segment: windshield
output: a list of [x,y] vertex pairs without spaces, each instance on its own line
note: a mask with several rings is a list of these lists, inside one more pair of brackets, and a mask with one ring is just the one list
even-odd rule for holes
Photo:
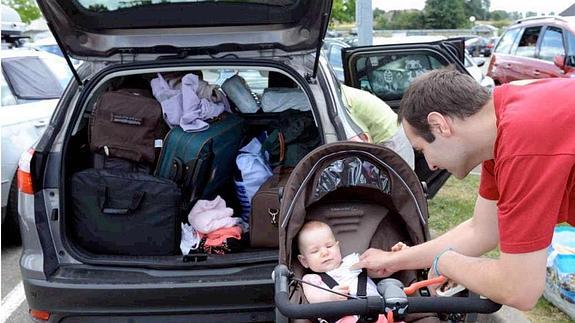
[[270,6],[291,6],[299,0],[245,0],[241,1],[229,0],[145,0],[133,1],[111,0],[78,0],[79,4],[88,10],[101,12],[104,11],[112,11],[134,7],[151,6],[163,5],[173,3],[186,3],[209,2],[216,2],[220,3],[225,2],[233,3],[260,4]]
[[31,56],[23,56],[21,57],[11,57],[2,59],[2,69],[7,81],[15,96],[24,100],[32,100],[55,99],[60,97],[71,76],[71,72],[64,62],[54,58]]

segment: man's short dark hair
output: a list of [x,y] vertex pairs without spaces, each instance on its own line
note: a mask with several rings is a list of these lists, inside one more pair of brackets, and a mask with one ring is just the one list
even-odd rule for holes
[[479,111],[490,99],[490,93],[469,75],[461,73],[453,67],[448,67],[426,73],[416,78],[405,93],[401,102],[398,117],[400,123],[404,118],[414,130],[417,135],[422,137],[428,142],[433,142],[435,138],[427,121],[428,114],[434,111],[438,112],[445,116],[456,117],[463,119],[472,115]]

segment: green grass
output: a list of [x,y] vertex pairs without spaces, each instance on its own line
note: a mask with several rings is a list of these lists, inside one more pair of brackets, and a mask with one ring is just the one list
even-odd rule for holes
[[[469,175],[463,180],[458,180],[453,177],[450,178],[438,193],[429,203],[430,225],[430,229],[435,235],[439,235],[447,231],[462,222],[468,219],[472,216],[478,188],[479,184],[479,176]],[[541,297],[535,308],[530,311],[524,312],[527,318],[533,322],[575,322],[570,320],[568,316],[555,307],[542,297]],[[487,253],[487,257],[496,258],[499,256],[499,249]]]

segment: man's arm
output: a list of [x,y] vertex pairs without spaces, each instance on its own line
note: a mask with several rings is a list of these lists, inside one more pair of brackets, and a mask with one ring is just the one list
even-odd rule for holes
[[470,256],[479,256],[496,247],[499,239],[498,230],[496,201],[488,200],[478,196],[472,218],[464,222],[437,238],[430,241],[401,251],[390,253],[375,249],[371,249],[362,254],[359,262],[355,267],[363,267],[369,269],[372,276],[377,277],[387,276],[396,271],[410,269],[418,269],[431,267],[434,257],[447,248],[452,248],[458,252]]
[[510,254],[502,253],[499,259],[478,258],[465,256],[453,251],[445,252],[438,261],[438,268],[440,273],[461,284],[471,290],[496,302],[514,307],[521,310],[530,310],[537,302],[544,290],[547,253],[545,248],[538,251],[521,254]]

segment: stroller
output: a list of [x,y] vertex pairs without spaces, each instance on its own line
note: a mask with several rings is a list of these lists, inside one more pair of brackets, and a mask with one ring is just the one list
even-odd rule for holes
[[309,153],[293,170],[283,190],[279,226],[279,264],[274,271],[276,307],[284,319],[326,319],[331,322],[342,316],[357,315],[365,322],[374,321],[378,314],[387,314],[401,320],[426,322],[439,321],[437,317],[413,313],[490,313],[498,310],[501,306],[485,299],[430,297],[406,297],[403,286],[426,278],[422,271],[404,271],[397,273],[390,279],[385,279],[378,283],[377,290],[382,295],[331,302],[308,304],[301,285],[301,278],[306,272],[297,259],[298,250],[296,236],[305,222],[313,220],[321,221],[329,225],[339,243],[342,256],[355,252],[361,253],[370,247],[388,250],[399,240],[411,246],[430,240],[426,197],[418,177],[404,160],[394,152],[380,146],[355,142],[339,142],[322,146]]

